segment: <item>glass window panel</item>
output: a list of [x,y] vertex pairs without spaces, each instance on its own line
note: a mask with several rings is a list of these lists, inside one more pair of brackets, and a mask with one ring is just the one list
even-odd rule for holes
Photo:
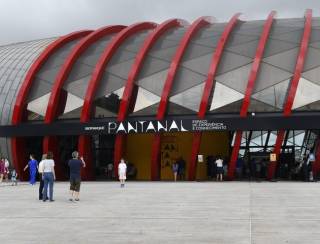
[[299,134],[296,136],[295,136],[294,140],[295,138],[294,142],[296,146],[302,146],[305,134],[305,132],[304,132],[300,134]]
[[243,157],[245,153],[245,149],[240,149],[239,151],[239,155]]
[[256,147],[252,147],[248,150],[251,152],[256,152],[264,150],[262,149],[264,148]]
[[121,99],[123,95],[124,87],[121,88],[107,95],[96,100],[95,103],[96,108],[95,112],[95,116],[96,118],[109,117],[116,117],[118,113]]
[[276,141],[277,136],[277,132],[276,131],[272,131],[270,134],[269,141],[268,142],[268,146],[274,146]]
[[247,141],[246,137],[242,137],[241,142],[241,146],[245,146],[246,145],[246,141]]
[[262,137],[262,145],[264,146],[265,145],[268,134],[268,131],[263,131],[262,134],[263,132]]

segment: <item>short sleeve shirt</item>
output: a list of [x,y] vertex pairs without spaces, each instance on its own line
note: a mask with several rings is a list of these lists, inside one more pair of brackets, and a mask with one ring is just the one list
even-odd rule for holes
[[48,173],[52,172],[52,168],[53,168],[55,164],[54,165],[54,160],[52,159],[47,159],[43,160],[43,171],[44,173]]
[[121,173],[125,173],[127,168],[126,164],[124,163],[120,163],[118,167],[119,172]]
[[40,161],[38,168],[38,172],[41,173],[43,173],[44,166],[43,165],[43,161],[44,160]]
[[223,160],[219,159],[215,161],[217,162],[216,163],[217,167],[223,167]]
[[81,177],[81,173],[82,161],[78,159],[71,159],[70,161],[69,159],[68,165],[70,169],[70,179],[80,179]]

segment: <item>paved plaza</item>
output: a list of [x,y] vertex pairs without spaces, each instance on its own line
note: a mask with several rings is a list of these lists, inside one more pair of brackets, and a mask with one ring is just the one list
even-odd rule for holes
[[137,243],[234,243],[266,243],[270,244],[283,243],[315,243],[320,244],[320,183],[284,182],[225,182],[221,183],[211,182],[129,182],[123,190],[117,182],[84,182],[81,191],[81,201],[77,203],[68,202],[68,183],[55,183],[55,202],[50,203],[37,200],[38,185],[32,186],[25,184],[17,186],[0,186],[0,242],[6,244],[33,243]]

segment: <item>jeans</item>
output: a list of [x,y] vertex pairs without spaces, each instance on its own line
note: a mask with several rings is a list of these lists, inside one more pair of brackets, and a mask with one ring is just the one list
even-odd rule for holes
[[44,182],[42,178],[42,173],[40,173],[39,176],[40,180],[39,189],[39,200],[42,200],[43,198],[43,194]]
[[[44,174],[43,172],[44,187],[43,192],[43,196],[47,196],[48,187],[49,185],[49,199],[52,200],[53,200],[53,191],[54,177],[52,172],[45,172]],[[45,200],[45,199],[46,198],[42,199]]]

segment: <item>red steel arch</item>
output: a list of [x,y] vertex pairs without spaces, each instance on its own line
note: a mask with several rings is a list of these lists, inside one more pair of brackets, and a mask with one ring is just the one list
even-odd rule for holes
[[103,37],[107,35],[113,34],[119,32],[127,26],[116,25],[114,26],[107,26],[99,29],[93,32],[89,35],[84,38],[76,45],[68,56],[58,74],[56,80],[52,89],[47,108],[45,116],[45,123],[50,123],[54,120],[57,115],[58,102],[61,89],[64,83],[71,71],[74,64],[82,53],[91,45],[98,40]]
[[[307,53],[309,41],[311,35],[312,21],[312,10],[307,8],[305,15],[305,21],[304,30],[297,59],[294,73],[290,85],[286,101],[284,105],[283,116],[290,116],[292,111],[292,107],[296,93],[301,74],[304,67],[305,59]],[[273,152],[277,155],[277,160],[281,151],[281,147],[284,139],[285,131],[283,130],[278,130],[276,141]],[[274,175],[277,164],[277,162],[270,162],[268,170],[268,179],[272,179]]]
[[[118,116],[118,121],[122,121],[126,118],[128,111],[129,107],[131,107],[131,104],[135,103],[133,96],[132,98],[133,93],[134,83],[137,76],[142,66],[144,60],[148,52],[152,47],[153,45],[164,32],[172,28],[173,28],[185,25],[186,23],[185,21],[178,19],[171,19],[166,21],[161,24],[148,36],[137,55],[134,63],[133,64],[129,73],[123,96],[121,100]],[[115,162],[119,162],[121,158],[123,153],[123,149],[126,139],[126,135],[116,135],[116,141],[115,145],[114,154]]]
[[[103,74],[105,68],[113,56],[116,51],[125,40],[132,35],[140,31],[152,29],[158,26],[154,23],[150,22],[141,22],[143,23],[138,23],[130,26],[124,29],[117,34],[106,48],[102,54],[95,68],[91,78],[89,82],[88,89],[87,88],[84,104],[81,113],[80,121],[83,123],[87,122],[90,120],[92,108],[92,105],[94,98],[95,93],[100,81]],[[88,148],[87,147],[91,139],[87,136],[81,135],[79,138],[78,148],[80,153],[84,154]],[[117,166],[118,162],[115,157],[115,171],[117,174]],[[92,173],[87,171],[88,173],[87,178],[92,178]],[[117,140],[115,146],[117,148]]]
[[[160,103],[158,109],[157,115],[157,119],[160,120],[164,119],[167,107],[168,100],[175,76],[179,67],[180,62],[187,47],[193,36],[203,27],[211,23],[211,17],[204,16],[206,17],[201,17],[192,23],[184,35],[174,56],[170,65],[166,80],[164,86],[161,97]],[[157,133],[154,137],[152,146],[151,163],[151,179],[155,180],[159,179],[159,172],[160,152],[161,134]]]
[[[62,93],[62,88],[65,81],[68,77],[71,71],[74,64],[83,52],[95,42],[104,36],[119,32],[126,26],[116,25],[114,26],[107,26],[99,29],[93,32],[89,35],[84,38],[73,48],[71,52],[66,59],[58,74],[55,82],[53,86],[45,116],[44,123],[48,124],[52,123],[57,116],[59,112],[62,112],[60,108],[65,106],[66,101],[65,96],[66,94]],[[43,147],[44,151],[56,151],[58,147],[58,140],[56,136],[44,136]],[[90,170],[91,168],[89,163],[91,160],[89,159],[87,164],[86,171]],[[88,158],[89,154],[85,156]]]
[[[250,103],[251,96],[257,76],[262,59],[265,48],[272,25],[276,12],[272,11],[269,15],[264,25],[258,45],[256,51],[254,59],[249,76],[244,98],[241,108],[240,113],[240,117],[247,117],[247,114]],[[228,168],[228,178],[233,180],[236,166],[236,163],[238,156],[240,148],[242,136],[242,131],[237,131],[232,152],[231,157]]]
[[134,83],[137,76],[142,66],[144,60],[148,52],[152,47],[153,45],[163,33],[170,29],[182,26],[186,23],[182,20],[178,19],[171,19],[164,22],[157,27],[146,39],[137,55],[134,63],[133,64],[129,73],[124,92],[121,100],[120,107],[118,115],[118,120],[123,121],[127,115],[128,110],[132,94]]
[[[87,30],[77,31],[61,37],[56,40],[49,45],[40,55],[32,65],[29,70],[19,91],[15,104],[13,111],[12,120],[12,125],[17,125],[23,121],[26,115],[26,102],[30,91],[32,86],[33,81],[37,73],[40,69],[54,52],[55,52],[64,45],[69,42],[84,36],[88,35],[91,31]],[[12,151],[13,163],[19,174],[22,180],[24,175],[22,169],[27,159],[27,155],[25,142],[24,138],[17,137],[13,137],[11,140]]]
[[[212,57],[205,85],[202,96],[198,114],[198,118],[203,119],[207,111],[209,100],[210,95],[212,91],[214,85],[216,72],[217,72],[218,66],[222,56],[224,48],[226,44],[231,32],[236,24],[241,13],[236,13],[231,19],[228,23],[223,32],[219,40],[218,44]],[[192,148],[189,168],[189,172],[188,176],[189,180],[194,180],[196,173],[196,158],[198,154],[200,146],[202,132],[194,133],[193,134]]]

